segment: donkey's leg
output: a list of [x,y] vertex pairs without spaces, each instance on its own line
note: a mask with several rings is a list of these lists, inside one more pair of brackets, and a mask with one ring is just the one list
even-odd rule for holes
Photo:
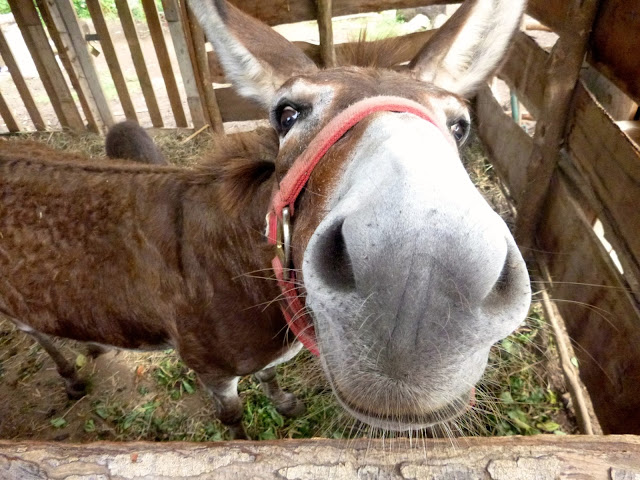
[[243,406],[237,391],[238,382],[241,377],[223,377],[213,374],[202,374],[198,374],[201,381],[216,401],[219,420],[229,429],[232,439],[246,439],[247,435],[242,424]]
[[87,353],[91,358],[95,359],[99,357],[99,356],[108,352],[112,349],[111,348],[97,343],[93,343],[89,342],[90,343],[86,343]]
[[272,400],[275,405],[278,412],[284,416],[291,417],[302,415],[306,410],[304,403],[297,398],[294,394],[283,391],[278,383],[276,373],[276,367],[269,367],[253,374],[260,382],[262,389],[266,396]]
[[58,372],[64,380],[67,396],[71,399],[78,399],[86,394],[86,383],[78,377],[74,366],[70,363],[65,358],[55,346],[48,335],[33,330],[26,332],[33,337],[44,349],[50,356],[56,364]]

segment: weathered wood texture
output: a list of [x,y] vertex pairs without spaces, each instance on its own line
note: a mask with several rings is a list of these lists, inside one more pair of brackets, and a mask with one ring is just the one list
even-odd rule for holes
[[40,113],[15,59],[2,30],[0,30],[0,55],[5,63],[24,104],[27,111],[37,131],[41,131],[46,130],[46,125]]
[[115,87],[126,119],[138,122],[137,116],[116,52],[100,5],[99,0],[86,0],[86,4],[90,13],[94,27],[99,37],[100,44]]
[[[637,206],[640,202],[640,152],[581,84],[574,93],[567,134],[558,169],[554,174],[536,235],[538,250],[542,252],[553,280],[550,290],[574,340],[581,365],[581,375],[591,394],[598,417],[605,432],[640,432],[640,319],[640,282],[639,219]],[[487,88],[479,93],[477,102],[478,132],[487,145],[496,169],[506,184],[517,207],[526,201],[523,192],[527,163],[533,142],[502,110]],[[547,53],[522,37],[517,38],[509,58],[500,73],[509,84],[515,85],[519,96],[528,107],[540,108],[541,86],[538,80],[523,81],[522,70],[529,70],[535,76],[538,64],[544,64]],[[613,244],[624,270],[624,277],[617,269],[592,228],[596,218],[602,221],[607,239]]]
[[407,441],[357,440],[353,441],[311,440],[296,440],[273,442],[232,442],[212,444],[148,443],[72,445],[0,442],[0,479],[109,479],[115,480],[138,479],[195,479],[214,478],[218,480],[257,479],[333,479],[399,479],[508,480],[578,478],[585,480],[632,480],[640,478],[640,438],[630,436],[605,437],[543,437],[464,438],[453,441],[443,440],[418,441],[410,448]]
[[0,117],[4,122],[9,132],[14,133],[21,131],[21,129],[13,113],[7,104],[1,92],[0,93]]
[[316,0],[318,13],[317,18],[318,27],[319,31],[320,49],[323,65],[327,68],[332,68],[337,66],[336,54],[333,37],[332,16],[332,0]]

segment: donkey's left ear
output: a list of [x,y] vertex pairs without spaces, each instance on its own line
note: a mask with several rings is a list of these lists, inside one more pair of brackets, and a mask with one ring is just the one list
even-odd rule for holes
[[317,71],[317,67],[303,52],[268,26],[244,13],[224,0],[189,0],[189,4],[204,30],[209,41],[213,44],[215,52],[228,78],[241,95],[253,99],[268,107],[276,91],[290,76]]
[[464,97],[472,96],[479,86],[494,72],[519,26],[527,0],[467,0],[443,26],[431,38],[409,65],[416,77]]

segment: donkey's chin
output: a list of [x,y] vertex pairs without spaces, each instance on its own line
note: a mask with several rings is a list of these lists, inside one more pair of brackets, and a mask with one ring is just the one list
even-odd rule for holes
[[451,421],[465,414],[473,404],[474,398],[473,389],[452,402],[434,410],[399,414],[368,409],[355,405],[348,400],[346,395],[338,390],[332,383],[333,392],[341,406],[356,419],[376,428],[401,432],[406,431],[421,430],[439,424]]

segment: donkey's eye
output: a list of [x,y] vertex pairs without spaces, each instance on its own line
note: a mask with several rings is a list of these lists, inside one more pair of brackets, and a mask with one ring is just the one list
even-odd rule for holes
[[299,112],[290,106],[286,106],[280,114],[280,118],[279,123],[281,134],[284,135],[290,130],[297,120],[299,116]]
[[449,124],[449,128],[458,146],[462,146],[466,141],[469,135],[470,130],[470,126],[469,122],[465,119],[460,119]]

